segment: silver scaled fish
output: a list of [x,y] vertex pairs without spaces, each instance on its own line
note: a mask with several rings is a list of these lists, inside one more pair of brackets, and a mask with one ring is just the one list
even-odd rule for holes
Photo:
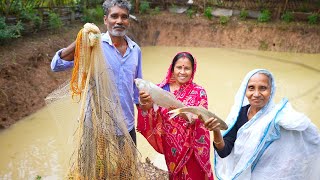
[[216,115],[205,108],[201,106],[187,106],[189,107],[184,107],[175,109],[168,112],[170,114],[170,118],[173,118],[180,114],[186,114],[190,113],[199,116],[200,114],[202,118],[201,119],[205,122],[210,118],[212,117],[217,118],[220,124],[220,129],[222,130],[226,130],[228,127],[226,123],[220,118]]
[[[157,105],[166,108],[174,107],[178,108],[185,107],[185,105],[181,102],[175,98],[175,96],[171,93],[165,90],[164,90],[151,82],[148,81],[143,79],[137,78],[134,80],[137,87],[140,91],[142,90],[150,94],[151,97],[154,103],[154,105]],[[157,109],[157,107],[154,108]]]

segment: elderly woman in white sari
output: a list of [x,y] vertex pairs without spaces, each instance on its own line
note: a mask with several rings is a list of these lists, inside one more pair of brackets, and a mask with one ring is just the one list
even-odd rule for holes
[[275,84],[273,76],[269,71],[262,69],[257,69],[248,73],[244,79],[235,97],[235,101],[230,113],[226,120],[229,127],[226,131],[221,133],[217,119],[212,118],[204,124],[209,130],[213,131],[214,138],[213,143],[215,149],[214,164],[215,172],[218,179],[228,180],[235,179],[252,180],[269,179],[294,180],[299,179],[320,180],[320,172],[318,168],[320,167],[320,135],[316,126],[305,115],[294,110],[288,100],[284,98],[279,104],[274,104]]

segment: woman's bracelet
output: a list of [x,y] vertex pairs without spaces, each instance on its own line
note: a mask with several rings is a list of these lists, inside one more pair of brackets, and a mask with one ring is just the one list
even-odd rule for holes
[[223,138],[220,142],[215,142],[213,139],[214,144],[217,145],[222,143],[223,142]]

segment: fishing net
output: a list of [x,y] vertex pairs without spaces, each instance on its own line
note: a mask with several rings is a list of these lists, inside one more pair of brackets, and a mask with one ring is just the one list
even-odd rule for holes
[[98,27],[87,22],[77,36],[73,71],[71,81],[63,85],[49,95],[46,99],[47,105],[65,97],[72,97],[73,101],[80,102],[80,110],[77,121],[77,128],[74,135],[74,140],[76,145],[70,160],[68,175],[68,179],[144,179],[145,176],[143,170],[139,166],[141,161],[141,157],[132,140],[126,127],[118,95],[112,75],[111,70],[104,57],[101,47],[100,31]]

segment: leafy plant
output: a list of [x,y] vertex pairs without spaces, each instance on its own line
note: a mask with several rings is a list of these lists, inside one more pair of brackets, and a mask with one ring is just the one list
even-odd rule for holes
[[63,24],[61,19],[58,14],[52,12],[50,13],[49,14],[49,28],[52,30],[57,30],[61,28]]
[[32,21],[34,25],[35,28],[39,30],[40,29],[43,22],[42,18],[38,16],[34,16],[36,17],[33,17]]
[[149,2],[145,1],[142,1],[140,4],[139,9],[141,14],[147,13],[150,9],[150,5]]
[[4,17],[0,17],[0,43],[2,43],[7,40],[15,38],[19,38],[21,36],[21,32],[23,29],[23,27],[21,21],[17,21],[19,22],[15,25],[8,26],[5,22],[5,18]]
[[308,18],[308,23],[311,24],[317,24],[319,16],[316,14],[311,14],[313,15],[309,15]]
[[271,14],[269,10],[263,10],[259,16],[258,19],[259,22],[266,22],[270,21],[271,17]]
[[104,14],[104,12],[101,6],[97,6],[96,8],[85,9],[83,13],[83,15],[81,19],[83,23],[84,22],[87,23],[87,22],[94,23],[98,23],[102,21]]
[[229,17],[225,16],[220,16],[219,20],[220,24],[225,25],[229,22]]
[[151,15],[156,15],[160,13],[160,8],[158,6],[156,7],[151,11]]
[[204,16],[206,17],[210,20],[211,20],[213,15],[212,14],[212,7],[207,7],[204,12]]
[[303,4],[299,6],[298,9],[299,12],[309,12],[310,11],[306,4]]
[[33,25],[35,29],[39,30],[43,22],[42,18],[38,16],[36,11],[34,9],[26,8],[24,9],[20,12],[20,18],[22,21],[23,22],[29,22],[33,23]]
[[41,180],[43,178],[39,175],[37,175],[36,178],[36,180]]
[[222,0],[217,0],[216,3],[218,6],[224,6],[224,4]]
[[243,9],[240,11],[240,18],[241,20],[245,20],[248,16],[249,14],[247,10]]
[[176,12],[178,8],[175,4],[171,4],[170,9],[174,11],[175,12]]
[[195,13],[196,12],[192,9],[188,9],[186,12],[188,17],[191,18],[192,18]]
[[282,20],[288,23],[293,21],[294,19],[293,13],[288,11],[286,11],[281,17]]

